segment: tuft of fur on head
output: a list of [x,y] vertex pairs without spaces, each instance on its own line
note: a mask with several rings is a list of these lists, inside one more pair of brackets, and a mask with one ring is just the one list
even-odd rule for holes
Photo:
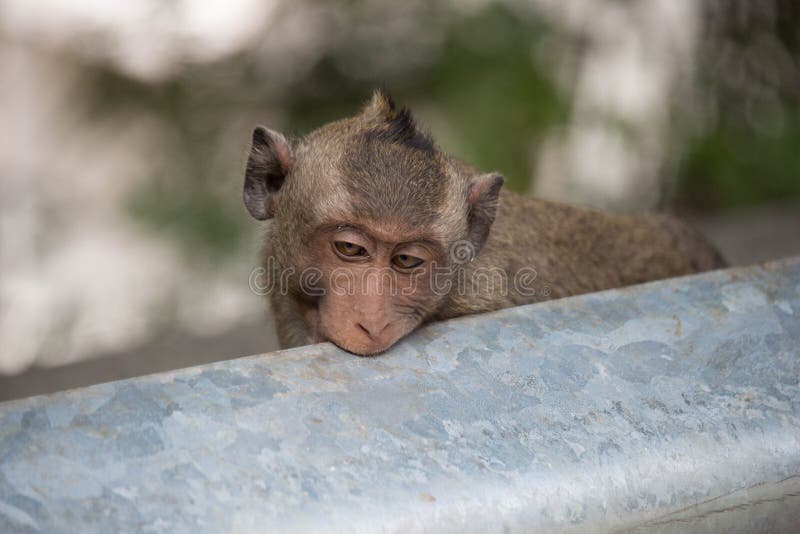
[[434,142],[428,134],[419,129],[410,110],[406,107],[398,108],[393,99],[379,88],[374,91],[371,99],[364,109],[361,116],[369,122],[374,122],[375,126],[367,131],[367,135],[381,141],[400,144],[417,149],[431,152],[435,150]]

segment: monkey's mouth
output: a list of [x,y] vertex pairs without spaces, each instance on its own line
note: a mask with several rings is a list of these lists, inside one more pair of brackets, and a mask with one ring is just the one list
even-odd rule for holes
[[362,332],[350,332],[351,335],[329,335],[321,332],[318,341],[322,342],[325,341],[329,342],[341,349],[352,354],[363,357],[370,357],[377,356],[385,352],[393,346],[409,332],[396,333],[387,336],[381,339],[374,339]]
[[352,349],[331,339],[327,340],[339,348],[354,355],[365,358],[378,356],[382,354],[388,350],[394,343],[391,344],[385,347],[374,350],[369,351],[365,351],[357,349]]
[[331,343],[345,351],[360,357],[370,357],[377,356],[385,352],[395,344],[397,340],[393,340],[381,342],[373,340],[364,340],[358,339],[354,340],[348,339],[337,339],[338,336],[325,336],[323,340]]

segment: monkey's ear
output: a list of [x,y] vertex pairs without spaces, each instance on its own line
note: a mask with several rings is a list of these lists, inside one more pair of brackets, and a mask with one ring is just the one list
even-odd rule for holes
[[467,199],[468,209],[468,239],[473,245],[476,254],[481,249],[489,235],[489,231],[495,219],[500,189],[504,183],[504,177],[497,173],[487,173],[473,177],[469,186]]
[[265,220],[274,217],[276,203],[276,198],[280,191],[287,175],[291,170],[294,162],[291,149],[287,141],[281,134],[258,125],[253,131],[251,151],[247,163],[243,193],[244,204],[251,215],[258,220]]

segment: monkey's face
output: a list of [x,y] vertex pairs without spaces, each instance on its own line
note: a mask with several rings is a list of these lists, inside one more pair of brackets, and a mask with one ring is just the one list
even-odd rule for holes
[[447,297],[452,277],[450,254],[456,244],[463,243],[476,255],[488,236],[503,179],[499,174],[481,174],[445,156],[427,135],[418,130],[408,110],[398,109],[388,97],[378,93],[359,116],[323,126],[292,147],[280,133],[260,127],[255,129],[244,185],[244,202],[251,215],[260,220],[274,219],[268,248],[278,267],[277,277],[294,270],[300,279],[290,277],[290,297],[302,310],[309,335],[318,341],[329,340],[349,351],[364,355],[381,353],[432,315]]
[[446,294],[436,289],[448,275],[442,267],[443,247],[434,240],[416,232],[393,225],[371,221],[361,224],[346,223],[329,225],[318,229],[310,245],[314,251],[312,264],[319,270],[319,278],[316,282],[317,306],[306,318],[310,331],[316,334],[318,341],[329,340],[345,350],[362,355],[373,355],[385,350],[414,329],[435,310]]

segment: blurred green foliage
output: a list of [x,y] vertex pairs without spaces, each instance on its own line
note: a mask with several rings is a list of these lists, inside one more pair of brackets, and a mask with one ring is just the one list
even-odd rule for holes
[[[709,12],[707,24],[718,34],[705,42],[699,54],[697,75],[698,83],[711,105],[711,125],[703,130],[699,136],[690,137],[682,165],[678,174],[678,201],[682,206],[700,211],[726,210],[758,204],[790,201],[800,198],[800,3],[790,0],[761,2],[762,12],[753,11],[747,19],[737,16],[736,6],[728,0],[719,4],[723,15]],[[675,135],[687,134],[679,129]]]
[[[777,133],[769,134],[759,134],[753,131],[753,127],[742,119],[740,110],[722,110],[719,124],[711,131],[691,143],[682,169],[679,174],[678,201],[687,207],[703,211],[739,208],[762,203],[781,202],[800,198],[800,113],[787,107],[780,121],[782,125]],[[768,110],[761,113],[776,113]]]

